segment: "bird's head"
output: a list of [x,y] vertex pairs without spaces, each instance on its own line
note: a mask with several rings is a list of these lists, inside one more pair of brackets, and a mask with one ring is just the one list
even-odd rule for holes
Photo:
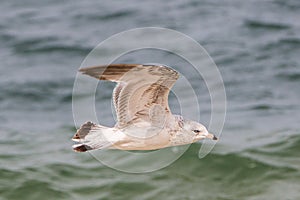
[[197,122],[188,120],[185,120],[185,122],[183,128],[186,131],[190,134],[193,134],[194,136],[194,142],[195,142],[202,139],[208,138],[214,140],[218,140],[218,138],[213,134],[209,133],[205,126]]

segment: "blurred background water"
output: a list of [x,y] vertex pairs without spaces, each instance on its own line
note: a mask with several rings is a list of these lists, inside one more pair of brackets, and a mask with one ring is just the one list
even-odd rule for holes
[[[300,124],[300,58],[300,0],[262,0],[240,1],[236,0],[218,1],[213,0],[187,1],[110,1],[21,1],[1,1],[0,14],[0,41],[1,45],[0,86],[0,199],[171,199],[300,199]],[[198,159],[197,154],[202,143],[193,144],[183,156],[171,165],[158,171],[138,175],[122,173],[102,165],[88,154],[78,154],[72,151],[70,139],[75,130],[72,114],[72,89],[77,70],[87,54],[99,43],[114,34],[128,29],[147,26],[154,26],[174,29],[190,36],[203,45],[218,66],[223,78],[226,89],[228,104],[226,122],[220,140],[211,153],[203,159]],[[108,125],[115,124],[110,110],[112,83],[100,87],[97,91],[97,107],[100,112],[100,121]],[[178,66],[185,63],[172,56],[145,51],[130,55],[122,60],[134,63],[160,56],[168,60],[169,64]],[[200,113],[205,125],[209,120],[209,111]],[[209,94],[201,98],[203,107],[209,103]],[[193,74],[184,74],[192,80]],[[199,84],[199,91],[206,89]],[[171,104],[176,101],[171,97]]]

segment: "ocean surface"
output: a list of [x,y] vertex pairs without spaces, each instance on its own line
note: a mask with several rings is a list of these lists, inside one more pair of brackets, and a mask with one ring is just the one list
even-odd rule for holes
[[[181,199],[230,200],[278,199],[293,200],[300,199],[300,40],[300,0],[258,0],[244,1],[234,0],[218,1],[212,0],[132,1],[36,1],[32,0],[24,1],[11,0],[0,2],[0,61],[0,200],[29,199],[134,199],[138,200],[155,199]],[[147,173],[135,174],[121,172],[103,164],[87,153],[76,153],[72,151],[72,137],[77,128],[74,123],[72,109],[72,94],[74,82],[79,68],[89,52],[101,42],[113,35],[126,30],[141,27],[162,27],[176,30],[190,36],[204,47],[219,68],[226,89],[227,103],[226,121],[219,140],[211,153],[202,159],[197,158],[201,143],[195,143],[176,161],[162,169]],[[168,53],[151,50],[142,50],[124,56],[116,61],[132,63],[165,61],[170,66],[174,66],[179,71],[185,61]],[[111,94],[114,84],[106,83],[97,88],[96,101],[97,115],[101,124],[113,126],[114,116],[111,111]],[[210,97],[206,90],[205,83],[194,77],[194,73],[186,71],[184,76],[192,82],[200,102],[202,124],[208,125],[210,118]],[[114,150],[100,152],[112,160],[127,165],[131,160],[116,158]],[[186,117],[195,112],[194,106],[184,108]],[[171,93],[170,106],[176,111],[176,98]],[[108,49],[99,56],[105,57],[111,55]],[[151,165],[156,159],[143,162]]]

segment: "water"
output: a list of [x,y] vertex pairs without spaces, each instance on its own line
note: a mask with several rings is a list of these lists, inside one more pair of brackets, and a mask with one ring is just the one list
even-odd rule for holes
[[[223,1],[170,1],[162,3],[158,1],[145,2],[137,1],[122,2],[116,1],[108,3],[96,1],[40,1],[13,1],[1,2],[0,41],[1,45],[0,102],[0,199],[182,199],[300,199],[300,162],[299,158],[300,142],[300,106],[299,102],[300,96],[300,33],[300,2],[296,0],[240,1],[235,0]],[[85,57],[97,44],[115,33],[137,27],[155,26],[175,29],[189,35],[203,45],[219,67],[225,84],[228,103],[226,123],[219,141],[211,154],[199,161],[197,154],[201,144],[193,144],[181,158],[168,167],[151,173],[136,175],[119,172],[100,164],[88,154],[76,154],[71,149],[71,138],[75,130],[72,114],[72,89],[77,70]],[[97,105],[99,118],[107,125],[113,125],[113,117],[109,108],[112,84],[106,84],[97,89]],[[175,57],[155,52],[144,51],[127,56],[122,60],[135,63],[159,57],[178,67],[185,62]],[[208,123],[210,116],[209,111],[204,108],[209,102],[209,95],[205,92],[200,106],[204,109],[200,116],[204,124]],[[198,91],[206,91],[201,83]],[[171,104],[176,105],[176,101],[171,97]]]

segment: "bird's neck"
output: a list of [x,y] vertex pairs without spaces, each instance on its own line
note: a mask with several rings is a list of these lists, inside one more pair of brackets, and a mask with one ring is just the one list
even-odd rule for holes
[[178,128],[182,129],[184,125],[184,118],[180,115],[174,115],[173,114],[175,123],[178,127]]

